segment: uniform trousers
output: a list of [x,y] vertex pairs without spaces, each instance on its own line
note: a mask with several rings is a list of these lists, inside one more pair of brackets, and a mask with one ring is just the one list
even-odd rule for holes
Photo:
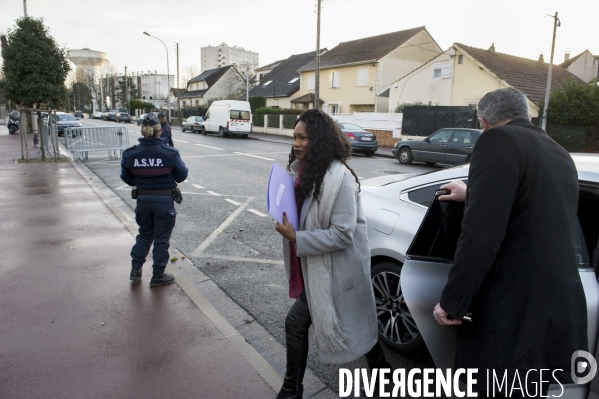
[[138,199],[135,211],[136,221],[139,226],[138,234],[136,237],[136,242],[131,250],[132,264],[132,268],[137,269],[141,268],[145,262],[151,246],[153,245],[153,274],[159,274],[163,272],[168,262],[169,258],[170,237],[175,225],[176,217],[176,211],[172,199],[167,202],[158,202],[142,200]]

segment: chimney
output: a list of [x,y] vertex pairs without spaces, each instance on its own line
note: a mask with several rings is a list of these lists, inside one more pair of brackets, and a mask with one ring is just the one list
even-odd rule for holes
[[538,61],[540,63],[544,63],[544,60],[543,53],[540,53],[540,55]]
[[564,62],[569,60],[570,58],[570,53],[571,52],[567,51],[566,50],[564,58]]
[[495,51],[495,47],[493,42],[491,46],[488,50],[489,51],[494,53]]

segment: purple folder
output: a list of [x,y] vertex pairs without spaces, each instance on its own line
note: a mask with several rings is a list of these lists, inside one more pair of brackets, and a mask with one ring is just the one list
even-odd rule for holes
[[272,165],[268,183],[266,199],[266,206],[269,213],[276,221],[282,224],[283,220],[282,212],[285,212],[289,221],[294,227],[297,232],[298,228],[298,216],[293,179],[288,172],[287,172],[276,163]]

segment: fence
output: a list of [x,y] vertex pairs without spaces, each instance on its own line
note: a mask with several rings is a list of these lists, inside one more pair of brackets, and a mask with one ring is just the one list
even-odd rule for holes
[[97,151],[108,151],[109,157],[122,156],[123,150],[129,147],[129,137],[127,128],[123,127],[80,127],[76,128],[69,128],[64,130],[65,145],[66,149],[73,153],[75,159],[88,159],[88,152]]
[[7,125],[6,124],[6,105],[0,105],[0,123]]
[[292,137],[295,124],[295,122],[300,115],[269,115],[259,115],[257,119],[255,114],[253,120],[254,122],[253,131],[257,133],[265,133]]
[[[28,133],[33,133],[33,139],[34,145],[39,146],[37,151],[35,157],[41,156],[42,161],[46,161],[51,157],[55,162],[60,160],[55,110],[48,110],[25,108],[18,108],[20,115],[19,129],[21,138],[21,159],[29,162],[29,152],[27,142],[27,137]],[[42,134],[40,136],[40,126]]]
[[348,123],[355,124],[367,130],[384,131],[390,131],[390,137],[398,139],[401,137],[402,131],[403,114],[399,113],[385,113],[363,112],[355,112],[351,114],[330,114],[333,119],[340,123]]

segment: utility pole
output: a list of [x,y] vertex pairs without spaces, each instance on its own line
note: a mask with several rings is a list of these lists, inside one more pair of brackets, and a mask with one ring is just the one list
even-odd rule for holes
[[246,101],[250,102],[249,101],[249,64],[250,63],[246,64]]
[[319,98],[319,85],[320,63],[320,26],[321,4],[321,0],[317,0],[317,26],[316,49],[316,58],[315,81],[315,92],[314,109],[320,109]]
[[179,61],[179,43],[176,43],[177,65],[177,75],[176,92],[176,96],[175,96],[177,103],[177,109],[178,121],[180,125],[182,123],[182,121],[179,96],[180,92],[180,82]]
[[556,33],[557,27],[562,26],[558,17],[558,12],[555,12],[555,16],[551,16],[554,18],[554,25],[551,51],[550,62],[548,68],[547,84],[546,89],[544,104],[542,119],[542,129],[546,131],[547,115],[548,105],[549,105],[551,89],[552,71],[554,52]]
[[27,17],[27,11],[26,0],[23,0],[24,14],[25,17]]
[[127,66],[125,66],[125,87],[126,93],[124,97],[123,97],[126,102],[126,105],[127,111],[129,114],[129,92],[128,83],[127,70]]

